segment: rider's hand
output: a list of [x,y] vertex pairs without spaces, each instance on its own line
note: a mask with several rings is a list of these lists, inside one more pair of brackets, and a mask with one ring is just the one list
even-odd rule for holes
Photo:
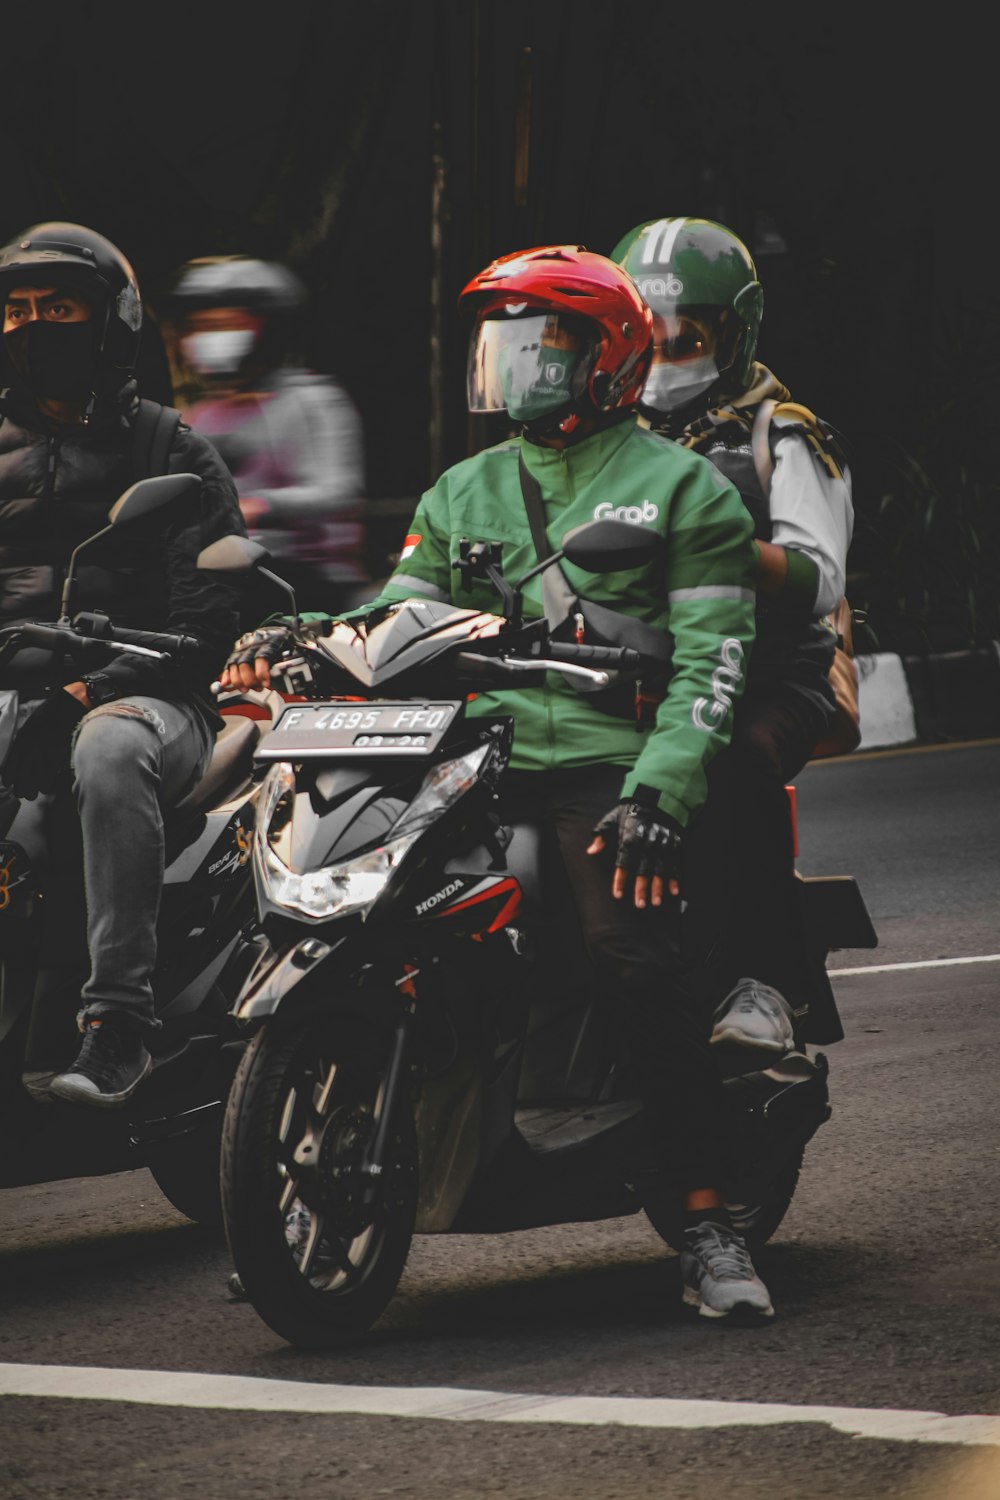
[[271,666],[283,656],[294,653],[296,642],[292,632],[287,626],[268,626],[245,634],[239,638],[228,658],[220,680],[222,686],[245,690],[258,688],[269,689],[271,685]]
[[612,885],[613,896],[620,899],[626,895],[630,879],[635,876],[634,901],[636,908],[644,908],[650,900],[653,906],[663,906],[665,889],[673,899],[679,898],[683,839],[683,828],[674,818],[652,806],[647,806],[633,800],[623,800],[610,809],[595,827],[593,840],[586,851],[593,856],[609,848],[615,853],[615,868]]
[[18,797],[34,800],[38,794],[53,791],[61,778],[70,768],[72,732],[87,711],[87,706],[71,693],[60,688],[54,691],[28,718],[17,733],[2,769],[2,779]]

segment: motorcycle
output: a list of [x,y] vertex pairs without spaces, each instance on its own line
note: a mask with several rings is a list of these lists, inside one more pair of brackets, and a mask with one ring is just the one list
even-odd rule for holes
[[[668,1173],[655,1162],[636,1081],[618,1055],[580,950],[553,917],[558,857],[535,826],[506,826],[495,811],[513,741],[509,717],[469,718],[469,695],[509,685],[541,685],[546,673],[580,674],[596,687],[642,677],[644,655],[627,647],[559,642],[540,621],[523,622],[521,591],[527,578],[564,556],[592,573],[639,565],[662,542],[629,523],[601,520],[567,533],[561,551],[511,586],[490,543],[463,544],[461,567],[492,582],[501,595],[503,620],[449,603],[410,598],[359,634],[298,632],[292,655],[274,667],[296,697],[254,751],[264,777],[255,814],[251,861],[265,947],[235,1002],[232,1015],[248,1041],[226,1104],[221,1165],[224,1224],[239,1288],[271,1329],[292,1345],[320,1348],[356,1337],[371,1327],[394,1295],[414,1234],[487,1233],[645,1213],[666,1242],[679,1249],[681,1228]],[[751,1244],[766,1241],[788,1209],[807,1142],[829,1113],[825,1056],[798,1051],[769,1068],[738,1059],[727,1088],[735,1153],[726,1193]],[[821,926],[823,881],[806,886],[817,948],[867,944],[875,935],[854,881],[838,879],[831,925]],[[253,566],[268,555],[255,544],[227,538],[209,551],[235,568]]]
[[[277,693],[248,694],[257,719],[231,712],[217,737],[211,761],[202,777],[165,819],[166,869],[157,933],[158,960],[151,984],[162,1026],[149,1043],[154,1068],[124,1109],[90,1110],[61,1101],[47,1090],[53,1075],[71,1065],[79,1045],[75,1019],[88,969],[79,823],[69,795],[56,794],[20,801],[3,785],[2,766],[16,735],[20,693],[10,686],[0,689],[0,1142],[0,1186],[8,1187],[147,1167],[171,1204],[194,1221],[220,1226],[218,1162],[223,1105],[242,1046],[228,1012],[259,950],[248,852],[258,788],[253,776],[253,753],[260,737],[286,706]],[[34,681],[64,682],[68,662],[90,671],[122,652],[160,660],[181,659],[199,643],[186,636],[121,628],[101,613],[70,614],[80,557],[90,562],[150,512],[186,501],[201,482],[195,474],[144,479],[112,506],[107,527],[78,546],[66,574],[59,621],[21,623],[0,630],[0,682],[16,681],[28,662]]]

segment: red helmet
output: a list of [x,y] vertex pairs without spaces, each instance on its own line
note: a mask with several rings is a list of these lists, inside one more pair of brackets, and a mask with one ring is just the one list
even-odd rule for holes
[[[653,316],[629,274],[608,258],[574,245],[551,245],[499,257],[472,279],[460,294],[459,306],[473,306],[477,316],[470,344],[468,392],[470,411],[508,410],[515,418],[527,418],[530,426],[571,433],[585,415],[610,412],[636,403],[647,375],[652,352]],[[503,358],[524,360],[526,351],[533,362],[530,404],[522,401],[520,410],[513,408],[508,381],[503,380]],[[520,350],[511,355],[511,319],[525,325]],[[568,340],[574,345],[575,367],[559,367]],[[550,347],[558,358],[545,362]],[[553,384],[546,392],[546,371]]]

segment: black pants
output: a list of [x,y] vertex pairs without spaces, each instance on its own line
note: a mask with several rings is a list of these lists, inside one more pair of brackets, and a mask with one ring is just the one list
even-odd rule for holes
[[591,971],[626,1059],[634,1066],[653,1123],[655,1142],[663,1166],[682,1191],[718,1186],[722,1176],[721,1133],[722,1102],[721,1083],[708,1046],[708,1027],[704,1013],[696,1008],[679,951],[676,914],[666,908],[636,909],[630,896],[619,900],[612,896],[613,850],[594,857],[586,854],[596,822],[620,799],[622,767],[598,765],[547,773],[513,772],[505,779],[501,811],[505,821],[532,821],[554,832]]
[[740,977],[753,977],[778,989],[796,1010],[808,1006],[816,958],[808,949],[802,921],[802,904],[794,869],[793,834],[786,785],[804,768],[816,740],[827,730],[828,716],[817,704],[791,686],[777,683],[750,689],[738,706],[732,742],[710,763],[708,800],[687,841],[685,894],[690,904],[685,919],[685,953],[698,974],[696,985],[703,1002],[712,1009]]

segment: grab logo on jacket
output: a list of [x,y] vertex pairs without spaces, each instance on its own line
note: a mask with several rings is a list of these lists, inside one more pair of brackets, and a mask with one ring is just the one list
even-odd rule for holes
[[640,504],[624,505],[613,507],[610,502],[602,502],[596,506],[593,515],[594,520],[614,519],[634,524],[652,523],[659,517],[659,506],[647,499]]
[[712,673],[712,700],[702,696],[695,699],[692,705],[691,718],[696,728],[710,733],[722,725],[733,706],[733,702],[743,674],[744,650],[741,642],[735,638],[728,638],[722,641],[718,657],[719,664]]

